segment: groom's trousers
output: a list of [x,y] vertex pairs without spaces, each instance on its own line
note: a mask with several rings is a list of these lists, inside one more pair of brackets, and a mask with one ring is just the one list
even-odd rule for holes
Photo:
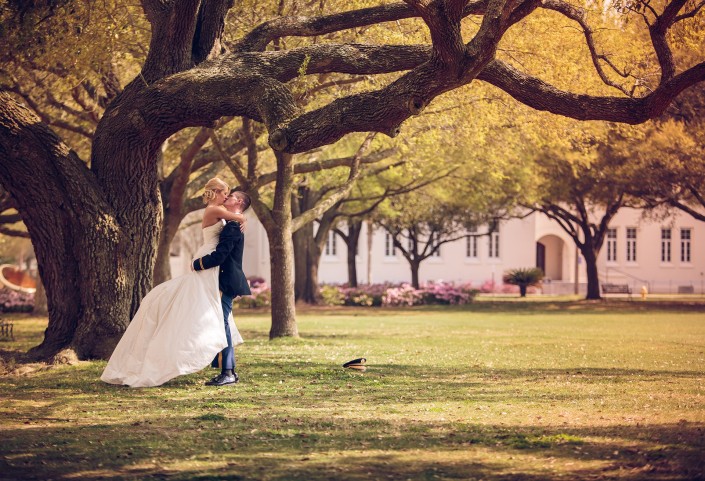
[[218,361],[219,366],[213,366],[216,367],[220,367],[223,369],[233,369],[234,371],[236,365],[232,340],[230,328],[228,320],[232,311],[232,307],[233,297],[227,295],[221,292],[221,302],[224,319],[224,326],[228,346],[222,350],[218,357],[214,362]]

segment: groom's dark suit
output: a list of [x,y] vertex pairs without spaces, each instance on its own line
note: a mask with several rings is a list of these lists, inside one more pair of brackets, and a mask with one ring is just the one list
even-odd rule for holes
[[231,297],[246,295],[251,293],[247,280],[242,268],[242,261],[244,246],[244,235],[240,230],[240,225],[235,221],[228,221],[221,231],[218,244],[214,252],[194,261],[193,266],[196,271],[207,269],[220,265],[219,282],[221,291]]
[[222,352],[222,368],[235,370],[235,359],[228,319],[232,310],[232,301],[234,297],[251,294],[251,292],[242,268],[242,261],[244,246],[244,235],[240,229],[240,224],[234,221],[228,221],[219,235],[219,242],[214,252],[194,261],[193,268],[197,271],[220,266],[219,282],[226,334],[228,345]]

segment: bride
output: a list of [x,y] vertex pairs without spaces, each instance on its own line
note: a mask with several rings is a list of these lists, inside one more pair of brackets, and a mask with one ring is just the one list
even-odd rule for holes
[[[101,377],[104,382],[139,387],[157,386],[177,376],[196,372],[207,366],[227,344],[226,334],[223,325],[223,312],[219,295],[219,269],[208,269],[195,272],[190,272],[158,285],[145,296],[138,310],[115,349]],[[228,195],[228,186],[221,179],[213,178],[206,184],[203,196],[206,207],[202,223],[203,243],[195,255],[196,259],[213,252],[218,244],[220,232],[226,220],[234,220],[244,225],[245,215],[230,212],[222,205]],[[244,341],[229,317],[233,346]]]

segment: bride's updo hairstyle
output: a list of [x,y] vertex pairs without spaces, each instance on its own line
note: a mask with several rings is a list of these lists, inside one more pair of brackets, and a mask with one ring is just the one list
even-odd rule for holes
[[207,182],[204,188],[203,198],[203,202],[207,204],[212,200],[216,198],[218,191],[228,192],[228,185],[220,179],[216,177],[214,177]]

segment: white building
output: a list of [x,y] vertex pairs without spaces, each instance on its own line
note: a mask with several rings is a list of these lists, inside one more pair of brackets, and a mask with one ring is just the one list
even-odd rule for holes
[[[585,265],[572,240],[556,222],[541,214],[534,214],[526,218],[510,220],[501,224],[497,232],[488,237],[465,238],[442,246],[439,254],[422,262],[419,273],[420,282],[439,281],[469,282],[478,287],[492,281],[500,286],[503,273],[512,268],[541,267],[546,275],[542,292],[549,294],[584,293],[586,286]],[[705,263],[705,224],[679,212],[659,221],[643,219],[639,210],[623,208],[613,219],[598,261],[600,283],[629,284],[636,294],[645,285],[651,293],[674,293],[685,292],[703,294]],[[363,226],[357,257],[358,283],[409,282],[411,278],[409,265],[400,253],[393,250],[389,238],[383,230],[377,229],[370,234]],[[251,212],[245,243],[244,270],[248,276],[258,276],[270,281],[269,249],[265,231]],[[331,232],[319,270],[320,282],[339,284],[347,282],[346,245]],[[172,274],[178,275],[188,269],[188,264],[200,231],[195,227],[196,234],[181,235],[181,248],[173,249]]]

